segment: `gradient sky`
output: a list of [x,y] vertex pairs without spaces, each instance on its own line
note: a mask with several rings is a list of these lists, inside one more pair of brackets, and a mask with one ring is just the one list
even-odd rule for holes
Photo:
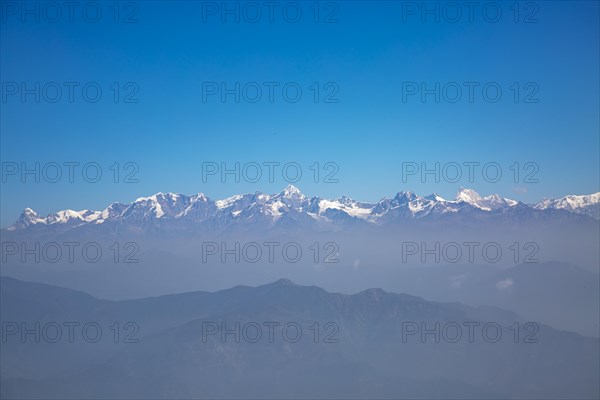
[[[297,162],[303,167],[303,178],[295,184],[308,195],[331,197],[346,196],[372,202],[407,189],[424,195],[435,192],[452,199],[460,186],[471,187],[483,194],[495,193],[527,202],[570,194],[588,194],[600,190],[599,93],[599,2],[537,2],[536,23],[524,23],[527,2],[521,2],[518,24],[510,2],[501,2],[502,16],[497,23],[487,22],[478,8],[471,23],[465,14],[458,23],[403,14],[403,2],[337,2],[336,23],[314,23],[312,2],[299,2],[304,13],[298,23],[289,23],[276,8],[274,22],[269,23],[265,14],[258,24],[210,15],[203,23],[202,2],[137,1],[136,23],[113,23],[112,2],[101,2],[103,14],[99,23],[87,23],[76,9],[73,23],[40,21],[3,12],[0,30],[0,70],[3,83],[0,122],[2,163],[97,162],[103,167],[103,179],[89,184],[76,175],[75,182],[36,183],[11,177],[1,187],[1,226],[11,224],[26,206],[44,214],[64,209],[102,209],[114,201],[126,202],[158,192],[205,193],[214,200],[242,192],[278,192],[288,183],[278,174],[275,182],[221,182],[216,177],[202,183],[202,162]],[[402,161],[433,164],[437,162],[497,162],[503,169],[503,179],[490,184],[477,175],[475,182],[402,181]],[[279,90],[271,104],[264,93],[259,103],[220,101],[217,95],[202,102],[202,82],[248,83],[246,82],[298,82],[304,93],[298,103],[284,102]],[[478,89],[471,104],[465,93],[458,103],[421,101],[417,95],[402,101],[403,82],[441,82],[498,82],[504,94],[498,103],[485,102]],[[57,103],[7,96],[6,89],[12,81],[33,86],[34,82],[97,82],[104,91],[99,103],[85,102],[77,89],[72,104],[65,95]],[[139,166],[138,183],[113,183],[109,165],[134,161]],[[539,168],[538,183],[514,183],[509,166],[533,161]],[[316,163],[336,162],[338,183],[314,183],[309,166]],[[515,82],[537,84],[537,103],[514,103],[510,87]],[[310,85],[333,82],[338,86],[337,103],[313,102]],[[136,83],[138,103],[112,102],[112,83]],[[321,16],[333,9],[321,3]]]

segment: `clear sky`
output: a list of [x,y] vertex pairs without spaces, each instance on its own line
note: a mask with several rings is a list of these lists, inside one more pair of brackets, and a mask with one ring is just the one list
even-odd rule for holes
[[[312,2],[281,3],[272,12],[260,1],[258,9],[236,2],[152,1],[121,3],[117,14],[112,2],[97,2],[87,8],[61,9],[60,22],[52,22],[57,12],[41,4],[37,23],[35,10],[23,13],[19,3],[3,1],[0,31],[1,113],[1,156],[4,172],[1,194],[1,226],[11,224],[26,206],[44,214],[64,209],[101,209],[114,201],[126,202],[158,192],[205,193],[214,200],[242,192],[278,192],[294,178],[282,179],[281,167],[275,167],[275,181],[269,182],[264,164],[259,182],[202,177],[202,162],[226,163],[229,168],[251,162],[297,163],[302,169],[302,178],[294,184],[307,194],[333,198],[343,195],[372,202],[404,190],[453,198],[460,185],[528,202],[571,194],[599,192],[599,86],[599,3],[595,1],[533,2],[482,2],[476,9],[453,9],[444,2],[428,2],[428,7],[440,10],[439,23],[434,14],[422,14],[421,2],[374,1]],[[468,167],[462,167],[462,180],[412,176],[402,180],[402,162],[424,163],[429,169],[467,162],[498,163],[504,175],[496,182],[488,182],[476,167],[473,183],[467,180]],[[99,163],[103,174],[96,184],[81,178],[81,167],[74,166],[74,183],[69,182],[67,163]],[[35,162],[46,168],[38,184],[32,175],[12,175],[11,168],[35,168]],[[223,84],[231,91],[240,82],[240,101],[235,103],[235,95],[209,92]],[[432,90],[440,83],[440,102],[431,94],[421,97],[421,84]],[[137,165],[136,183],[123,183],[126,174],[135,170],[127,162]],[[62,178],[53,184],[53,163],[62,164]],[[327,162],[335,162],[337,183],[322,182],[334,168]],[[234,9],[240,7],[239,23],[222,9]],[[319,183],[314,183],[314,163],[319,162]],[[114,162],[119,163],[118,183],[114,183]],[[303,90],[300,100],[292,103],[296,88]],[[464,83],[473,82],[473,102]],[[498,101],[492,102],[497,86],[503,91]],[[96,88],[102,89],[102,98],[93,103]],[[98,22],[92,22],[98,7],[102,13]],[[515,183],[514,162],[521,172]],[[263,14],[258,22],[252,22],[258,10]],[[273,85],[273,102],[269,101],[269,85]],[[257,85],[263,94],[255,103]],[[57,84],[63,90],[56,103]],[[70,102],[68,84],[75,88]],[[456,86],[464,89],[457,98]],[[295,23],[297,9],[303,12]],[[487,98],[481,90],[487,83]],[[36,81],[40,100],[36,102]]]

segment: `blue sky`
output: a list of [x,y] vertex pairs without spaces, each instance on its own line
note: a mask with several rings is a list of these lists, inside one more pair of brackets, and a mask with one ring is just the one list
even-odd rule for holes
[[[599,191],[599,2],[536,2],[537,10],[521,1],[516,23],[512,2],[499,2],[503,14],[495,24],[486,20],[480,9],[475,9],[473,21],[468,21],[465,8],[461,20],[452,24],[442,14],[438,23],[432,15],[408,14],[407,3],[347,1],[320,5],[319,23],[314,23],[314,2],[299,2],[303,17],[291,24],[276,8],[273,22],[268,21],[264,7],[261,21],[252,24],[241,15],[239,24],[230,16],[202,14],[207,2],[135,2],[136,8],[122,8],[115,24],[112,2],[101,2],[102,19],[90,24],[76,9],[71,23],[63,10],[63,20],[51,24],[42,13],[40,22],[4,8],[0,27],[1,123],[1,162],[30,166],[69,162],[98,163],[104,172],[98,183],[85,182],[77,168],[73,184],[64,177],[56,183],[6,176],[0,193],[2,227],[11,223],[26,206],[44,214],[62,209],[101,209],[113,201],[127,202],[156,192],[205,193],[216,200],[239,192],[279,192],[287,183],[278,167],[272,184],[264,177],[256,183],[202,179],[202,162],[234,163],[295,162],[302,167],[303,177],[295,184],[307,194],[333,198],[343,195],[372,202],[404,190],[453,198],[460,185],[528,202],[571,194],[586,194]],[[497,163],[504,173],[498,183],[487,182],[476,169],[475,181],[439,182],[411,177],[403,183],[402,162],[426,163],[429,168],[451,162]],[[213,95],[203,101],[203,84],[207,82],[225,83],[229,88],[250,83],[278,82],[272,104],[265,89],[258,103]],[[422,102],[419,94],[402,99],[409,82],[443,87],[449,83],[478,82],[472,103],[465,92],[455,104],[447,100],[454,92],[436,103],[432,94]],[[111,167],[117,161],[122,170],[127,161],[138,165],[137,183],[114,183]],[[317,161],[322,169],[328,161],[338,165],[337,183],[314,182],[311,166]],[[9,94],[16,84],[32,88],[38,82],[49,90],[37,104],[33,95]],[[90,81],[102,89],[102,98],[94,104],[84,98],[80,88]],[[280,88],[289,82],[302,89],[302,98],[295,103],[285,101]],[[502,97],[495,103],[484,99],[480,88],[489,82],[502,89]],[[537,183],[523,182],[527,162],[535,163]],[[53,81],[62,86],[64,95],[55,103],[50,102]],[[77,82],[73,102],[69,102],[65,82]],[[124,96],[136,88],[135,103],[123,103]],[[523,103],[524,96],[535,90],[536,103]],[[122,23],[123,16],[132,12],[138,23]],[[517,162],[522,173],[515,184],[512,166]],[[333,12],[337,23],[322,23],[323,16]],[[337,88],[333,103],[323,102],[324,96]],[[114,102],[114,82],[119,83],[119,102]],[[515,82],[519,82],[519,102],[514,103]],[[314,82],[319,86],[319,102],[314,102]],[[522,22],[532,12],[538,23]]]

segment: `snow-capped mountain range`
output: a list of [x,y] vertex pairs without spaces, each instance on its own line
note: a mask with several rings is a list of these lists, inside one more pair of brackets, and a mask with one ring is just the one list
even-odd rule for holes
[[539,210],[552,209],[561,209],[576,213],[580,213],[589,215],[597,219],[600,219],[600,209],[599,205],[600,199],[600,192],[589,195],[570,195],[557,199],[545,199],[535,204],[534,208]]
[[158,193],[148,197],[141,197],[129,204],[113,203],[102,211],[83,210],[79,211],[65,210],[42,217],[30,208],[25,209],[21,216],[6,230],[15,231],[52,226],[59,226],[65,229],[110,224],[122,225],[139,228],[154,224],[171,223],[178,221],[223,227],[240,222],[263,222],[268,225],[302,220],[326,223],[361,222],[373,224],[382,224],[393,221],[438,218],[449,215],[504,215],[512,211],[537,213],[558,210],[574,214],[582,214],[598,219],[600,215],[600,193],[580,196],[571,195],[558,199],[547,199],[530,206],[495,194],[483,197],[473,190],[461,188],[454,200],[447,200],[434,193],[424,197],[411,192],[400,192],[392,199],[383,199],[376,203],[359,202],[344,196],[334,200],[304,196],[297,187],[290,185],[281,192],[273,195],[261,193],[235,195],[226,199],[214,201],[202,193],[190,195],[167,193]]

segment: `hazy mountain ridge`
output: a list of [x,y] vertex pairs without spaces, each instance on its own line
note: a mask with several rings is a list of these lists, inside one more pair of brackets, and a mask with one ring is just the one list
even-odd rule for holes
[[[593,398],[598,396],[598,340],[540,326],[538,343],[514,343],[510,334],[497,343],[482,343],[480,336],[472,343],[402,341],[402,323],[408,321],[427,324],[471,321],[494,322],[506,327],[516,322],[526,322],[514,314],[491,307],[470,307],[457,303],[439,303],[412,296],[371,289],[351,295],[331,293],[314,286],[299,286],[286,279],[258,287],[239,286],[217,292],[195,292],[128,301],[110,302],[65,289],[2,278],[2,320],[49,321],[81,320],[103,322],[132,320],[139,324],[139,343],[115,345],[111,342],[102,344],[2,343],[2,397],[84,398],[91,395],[95,397],[210,398],[220,397],[319,398],[339,397],[360,398],[427,398],[568,397]],[[216,334],[202,341],[202,330],[205,323],[224,323],[231,328],[234,324],[263,321],[298,322],[306,329],[313,322],[334,322],[339,328],[336,334],[337,342],[314,342],[312,336],[294,343],[283,342],[278,335],[273,343],[223,340]],[[48,299],[61,298],[58,304],[48,304]],[[50,354],[55,364],[43,363]],[[65,311],[64,304],[71,304],[71,311]],[[573,364],[581,367],[574,373]],[[528,367],[533,361],[538,368]]]

